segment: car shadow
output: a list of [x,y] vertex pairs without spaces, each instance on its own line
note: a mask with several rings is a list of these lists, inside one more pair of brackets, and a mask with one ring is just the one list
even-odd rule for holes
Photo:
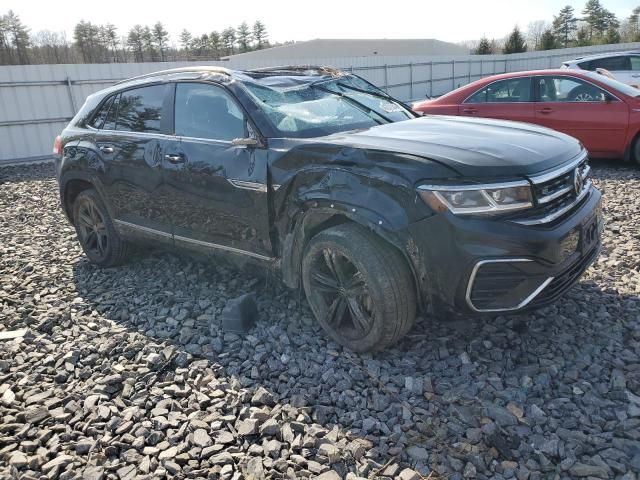
[[[425,462],[401,455],[412,444],[429,450],[428,465],[439,473],[448,473],[444,465],[451,455],[460,457],[460,442],[479,448],[479,452],[510,460],[510,448],[528,450],[533,427],[525,420],[516,427],[501,428],[482,440],[470,438],[487,421],[487,406],[514,403],[528,413],[534,403],[540,408],[547,399],[575,396],[578,390],[595,396],[603,394],[590,387],[585,355],[601,368],[614,369],[613,360],[602,352],[615,356],[625,349],[629,334],[625,325],[638,315],[638,298],[602,289],[595,282],[584,280],[555,305],[527,314],[489,318],[419,318],[411,332],[394,348],[373,354],[354,354],[329,340],[315,321],[301,292],[288,290],[275,275],[265,272],[256,277],[256,271],[164,252],[138,253],[128,264],[117,268],[99,269],[82,257],[73,265],[73,277],[82,307],[88,315],[98,314],[155,341],[173,345],[183,355],[206,359],[219,374],[249,388],[265,387],[279,403],[308,408],[313,420],[327,429],[338,428],[351,438],[358,438],[376,450],[372,458],[381,465],[395,458],[409,460],[426,474]],[[259,314],[257,323],[245,336],[223,331],[219,317],[227,301],[249,291],[256,294]],[[630,378],[628,387],[640,395],[640,375]],[[619,399],[604,407],[615,419],[615,410],[625,401]],[[573,391],[566,375],[573,379]]]

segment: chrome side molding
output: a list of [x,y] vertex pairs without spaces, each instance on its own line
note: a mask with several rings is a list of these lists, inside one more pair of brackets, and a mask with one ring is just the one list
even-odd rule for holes
[[233,247],[195,239],[191,238],[172,234],[133,223],[115,219],[113,223],[126,227],[139,230],[150,234],[165,238],[172,238],[176,241],[189,244],[201,246],[208,249],[224,251],[240,255],[247,256],[268,262],[274,262],[276,258],[240,249]]

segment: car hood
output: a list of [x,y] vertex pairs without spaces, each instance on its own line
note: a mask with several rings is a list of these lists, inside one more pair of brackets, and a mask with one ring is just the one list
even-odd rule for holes
[[340,133],[314,140],[356,148],[372,149],[413,155],[422,158],[439,162],[464,176],[484,177],[509,176],[525,176],[538,173],[557,166],[577,156],[582,150],[581,144],[574,138],[549,129],[525,123],[487,119],[471,119],[463,117],[426,116],[410,120],[381,125],[362,131]]

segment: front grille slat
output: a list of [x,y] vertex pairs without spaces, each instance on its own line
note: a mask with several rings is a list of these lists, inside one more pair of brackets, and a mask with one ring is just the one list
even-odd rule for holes
[[[533,208],[526,211],[527,217],[522,217],[522,212],[513,215],[509,220],[524,225],[535,225],[550,224],[561,219],[581,204],[588,194],[592,186],[591,177],[591,169],[585,157],[571,169],[561,169],[556,177],[543,176],[542,181],[536,182],[536,178],[533,178],[533,193],[537,204]],[[575,182],[576,168],[582,179],[582,192],[576,192]]]

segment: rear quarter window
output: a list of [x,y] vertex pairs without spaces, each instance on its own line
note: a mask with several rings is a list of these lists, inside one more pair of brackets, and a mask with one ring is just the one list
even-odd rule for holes
[[94,115],[89,124],[93,128],[99,129],[103,128],[104,123],[107,117],[109,109],[113,101],[114,96],[111,96],[106,100]]

